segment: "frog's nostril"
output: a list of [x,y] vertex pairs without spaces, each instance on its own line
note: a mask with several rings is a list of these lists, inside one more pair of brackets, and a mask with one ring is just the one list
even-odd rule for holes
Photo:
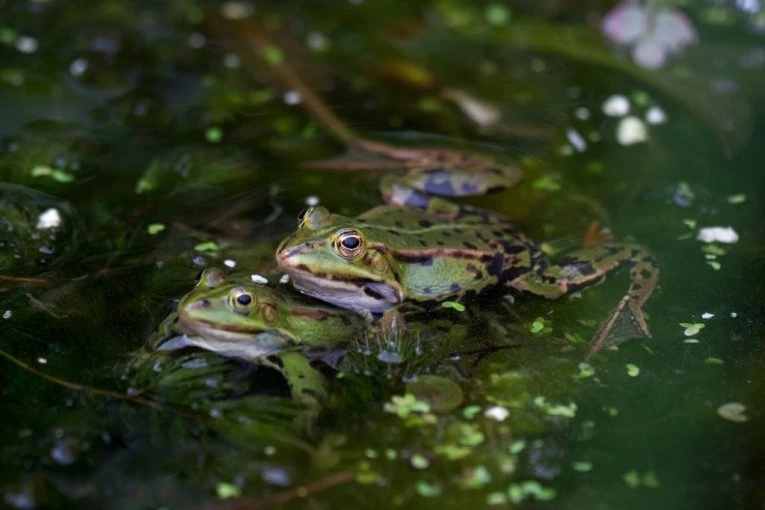
[[201,302],[202,307],[205,308],[209,308],[211,305],[211,301],[207,299],[203,299]]

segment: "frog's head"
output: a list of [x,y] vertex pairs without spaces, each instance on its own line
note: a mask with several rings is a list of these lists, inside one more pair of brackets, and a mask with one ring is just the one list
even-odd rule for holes
[[382,246],[366,235],[364,222],[331,213],[324,207],[315,206],[299,214],[297,231],[280,243],[276,252],[277,263],[289,274],[295,287],[302,292],[340,307],[377,313],[383,312],[402,301],[404,293]]
[[272,289],[266,286],[245,281],[237,282],[227,282],[224,273],[219,269],[207,269],[201,273],[196,288],[181,299],[177,309],[179,329],[185,333],[189,344],[232,357],[251,358],[272,354],[290,345],[295,340],[280,327],[280,302]]

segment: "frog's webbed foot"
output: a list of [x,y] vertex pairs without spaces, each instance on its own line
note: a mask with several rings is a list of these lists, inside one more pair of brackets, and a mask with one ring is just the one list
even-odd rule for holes
[[560,260],[558,264],[547,265],[542,257],[535,263],[542,267],[546,266],[543,270],[530,272],[511,282],[512,286],[550,299],[554,299],[583,289],[601,282],[607,275],[616,271],[625,265],[631,265],[631,283],[627,292],[605,322],[601,325],[592,342],[588,357],[610,345],[619,343],[636,335],[651,337],[642,308],[658,283],[659,269],[651,252],[643,246],[627,243],[608,243],[588,248],[573,252]]

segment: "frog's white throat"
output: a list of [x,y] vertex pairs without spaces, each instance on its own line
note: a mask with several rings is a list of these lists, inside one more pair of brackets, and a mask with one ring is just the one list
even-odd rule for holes
[[373,313],[382,313],[400,303],[403,297],[400,290],[390,285],[381,282],[365,281],[334,280],[314,277],[308,274],[293,273],[289,276],[295,288],[305,294],[343,308],[358,311],[367,311]]

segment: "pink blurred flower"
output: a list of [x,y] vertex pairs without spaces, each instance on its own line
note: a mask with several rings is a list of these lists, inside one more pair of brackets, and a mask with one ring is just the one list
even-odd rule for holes
[[666,65],[669,56],[681,53],[684,47],[697,41],[697,35],[692,22],[679,10],[672,8],[662,8],[655,10],[630,0],[620,3],[605,15],[601,27],[604,34],[611,41],[619,45],[632,47],[632,58],[642,68],[657,69]]

